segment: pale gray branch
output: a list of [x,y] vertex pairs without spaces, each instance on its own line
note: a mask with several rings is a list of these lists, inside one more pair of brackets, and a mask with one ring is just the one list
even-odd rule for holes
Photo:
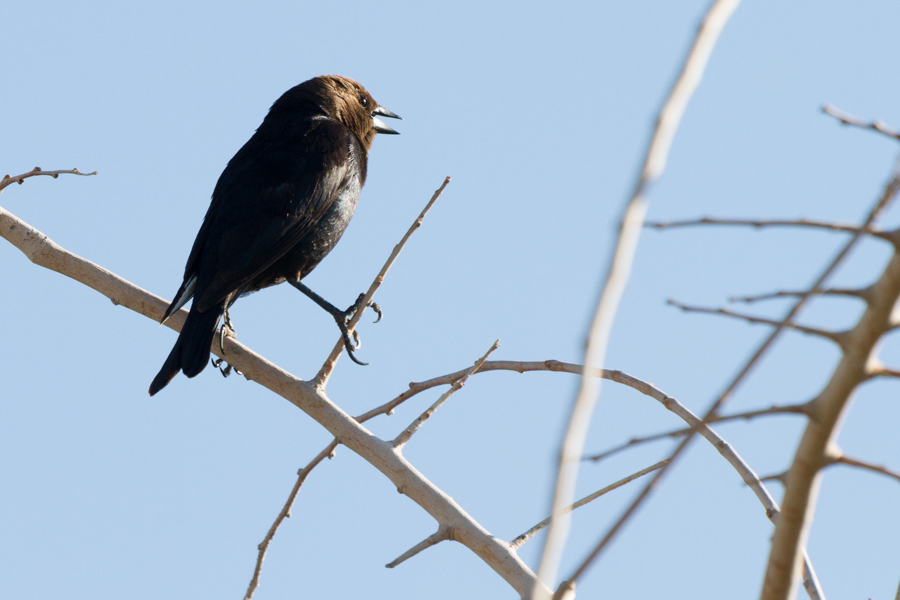
[[879,120],[866,122],[840,110],[830,104],[822,107],[823,112],[837,119],[841,124],[853,126],[865,129],[869,129],[883,134],[900,142],[900,132],[889,127],[884,122]]
[[846,343],[847,332],[834,332],[800,325],[789,322],[779,321],[771,319],[747,315],[726,309],[720,308],[716,309],[686,305],[670,299],[667,303],[686,312],[704,313],[730,317],[739,319],[756,324],[764,324],[779,327],[784,327],[798,331],[803,333],[820,337],[827,339],[842,347]]
[[[623,210],[615,246],[589,332],[583,362],[586,368],[602,367],[612,325],[618,305],[628,281],[640,233],[647,210],[646,194],[649,188],[663,173],[672,141],[688,102],[699,84],[708,61],[720,33],[738,5],[740,0],[714,0],[697,32],[692,47],[684,61],[682,69],[660,111],[635,186]],[[555,516],[565,507],[572,503],[579,465],[589,424],[600,390],[599,380],[583,375],[559,452],[556,482],[549,511],[552,516],[541,557],[538,578],[552,588],[556,580],[570,524],[569,515]],[[546,600],[550,596],[543,586],[534,586],[534,599]]]
[[[668,464],[668,460],[664,460],[630,475],[591,494],[579,500],[573,504],[563,509],[567,514],[614,490],[625,485],[638,478],[663,467]],[[514,539],[510,544],[514,549],[518,549],[528,541],[539,531],[549,525],[551,519],[548,517]]]
[[426,549],[450,538],[449,530],[441,528],[437,532],[417,544],[392,561],[385,565],[386,568],[393,568]]
[[245,595],[245,600],[250,600],[258,587],[260,579],[261,572],[268,548],[277,531],[285,519],[291,517],[291,509],[302,486],[313,469],[325,459],[331,457],[337,446],[337,440],[334,440],[305,467],[298,472],[298,478],[293,487],[291,492],[282,509],[267,533],[264,539],[258,546],[258,554],[254,573]]

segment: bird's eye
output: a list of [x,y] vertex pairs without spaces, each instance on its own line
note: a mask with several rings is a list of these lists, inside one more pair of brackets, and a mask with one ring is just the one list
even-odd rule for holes
[[359,99],[360,103],[365,107],[368,105],[368,101],[366,97],[365,96],[361,96]]

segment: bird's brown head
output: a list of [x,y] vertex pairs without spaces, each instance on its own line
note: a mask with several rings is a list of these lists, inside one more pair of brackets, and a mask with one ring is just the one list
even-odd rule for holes
[[291,104],[299,103],[312,104],[347,127],[361,142],[368,153],[376,133],[397,134],[398,132],[384,124],[378,117],[400,118],[399,116],[379,105],[365,88],[354,80],[336,75],[328,75],[313,78],[296,86],[290,90],[277,102],[276,106],[284,100]]

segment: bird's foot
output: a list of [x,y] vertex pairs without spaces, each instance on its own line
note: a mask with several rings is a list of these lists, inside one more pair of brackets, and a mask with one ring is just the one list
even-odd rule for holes
[[224,354],[224,340],[226,336],[236,339],[236,331],[232,324],[227,309],[223,312],[224,321],[219,333],[219,341],[220,349]]
[[[314,292],[298,279],[290,279],[286,280],[294,287],[300,291],[329,313],[335,320],[341,332],[343,343],[352,361],[361,365],[368,365],[355,357],[354,351],[360,348],[359,334],[355,330],[351,338],[348,325],[350,321],[362,305],[364,294],[360,295],[351,307],[346,310],[342,311]],[[381,321],[382,311],[379,305],[371,301],[368,305],[379,315],[375,322]]]
[[[220,371],[223,376],[227,378],[233,372],[239,375],[242,375],[242,372],[241,372],[223,359],[219,358],[214,360],[211,360],[211,364]],[[226,367],[222,368],[223,363]]]
[[[361,293],[358,297],[354,304],[345,311],[344,313],[348,322],[359,309],[366,294]],[[381,321],[383,316],[383,312],[379,304],[371,300],[367,305],[370,308],[378,315],[374,323],[377,323]]]
[[[355,356],[354,352],[360,348],[361,344],[358,332],[354,330],[352,336],[352,340],[347,326],[362,304],[365,294],[360,294],[355,302],[346,310],[333,315],[341,332],[344,345],[349,357],[354,362],[361,365],[367,365],[368,363],[361,361]],[[367,304],[378,315],[375,323],[379,322],[383,316],[382,308],[374,301]]]

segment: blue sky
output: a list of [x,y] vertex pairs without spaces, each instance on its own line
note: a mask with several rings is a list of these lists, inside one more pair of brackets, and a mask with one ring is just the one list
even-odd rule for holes
[[[361,326],[363,368],[342,360],[328,390],[335,403],[355,415],[400,394],[408,384],[467,367],[500,337],[496,359],[578,361],[618,216],[655,117],[707,3],[647,1],[586,3],[287,3],[15,3],[4,10],[1,172],[20,173],[33,168],[99,170],[97,178],[36,178],[5,190],[0,205],[74,252],[167,299],[173,295],[219,172],[284,90],[317,74],[338,73],[360,81],[380,103],[403,116],[398,136],[376,138],[359,208],[343,240],[306,282],[337,305],[348,305],[362,292],[445,175],[454,179],[379,290],[385,321]],[[321,427],[290,404],[240,377],[224,379],[211,368],[192,381],[181,376],[152,400],[145,390],[176,339],[174,333],[57,274],[35,267],[6,242],[0,244],[2,339],[0,349],[0,574],[10,598],[242,598],[260,543],[302,467],[331,440]],[[745,2],[727,25],[675,140],[666,173],[651,194],[651,220],[717,216],[859,220],[877,197],[897,155],[896,143],[868,132],[839,127],[819,110],[824,103],[900,127],[897,2]],[[737,322],[677,312],[666,298],[717,307],[731,296],[802,287],[813,280],[845,239],[825,232],[707,230],[644,232],[605,365],[650,381],[700,413],[768,331]],[[512,598],[515,594],[488,568],[459,544],[440,544],[391,571],[382,566],[435,530],[433,520],[344,447],[312,475],[271,548],[256,597]],[[754,598],[758,593],[772,529],[752,494],[713,449],[697,442],[579,588],[579,597]],[[498,537],[510,540],[546,516],[557,446],[577,380],[569,375],[493,373],[477,376],[426,424],[404,451],[413,464]],[[828,597],[892,598],[900,578],[896,481],[836,466],[826,474],[809,550]],[[312,377],[337,338],[331,317],[283,285],[243,299],[231,311],[240,341],[302,378]],[[818,392],[839,357],[830,344],[793,334],[785,337],[730,404],[733,411],[808,400]],[[900,469],[898,383],[878,382],[862,387],[839,440],[846,454]],[[607,382],[586,447],[595,452],[636,436],[681,425],[653,401]],[[803,424],[790,416],[718,428],[761,475],[787,468]],[[577,512],[562,572],[569,572],[637,489],[624,488]],[[578,493],[588,493],[666,456],[668,441],[583,468]],[[888,249],[867,241],[832,281],[836,285],[867,285],[881,271]],[[850,300],[831,299],[813,304],[802,321],[838,329],[851,325],[862,309]],[[437,390],[369,426],[376,434],[392,438],[441,392]],[[886,363],[900,367],[900,346],[889,337],[881,352]],[[538,537],[521,551],[534,567],[541,541]],[[751,309],[775,317],[787,306],[775,302]],[[883,224],[897,225],[896,209]]]

